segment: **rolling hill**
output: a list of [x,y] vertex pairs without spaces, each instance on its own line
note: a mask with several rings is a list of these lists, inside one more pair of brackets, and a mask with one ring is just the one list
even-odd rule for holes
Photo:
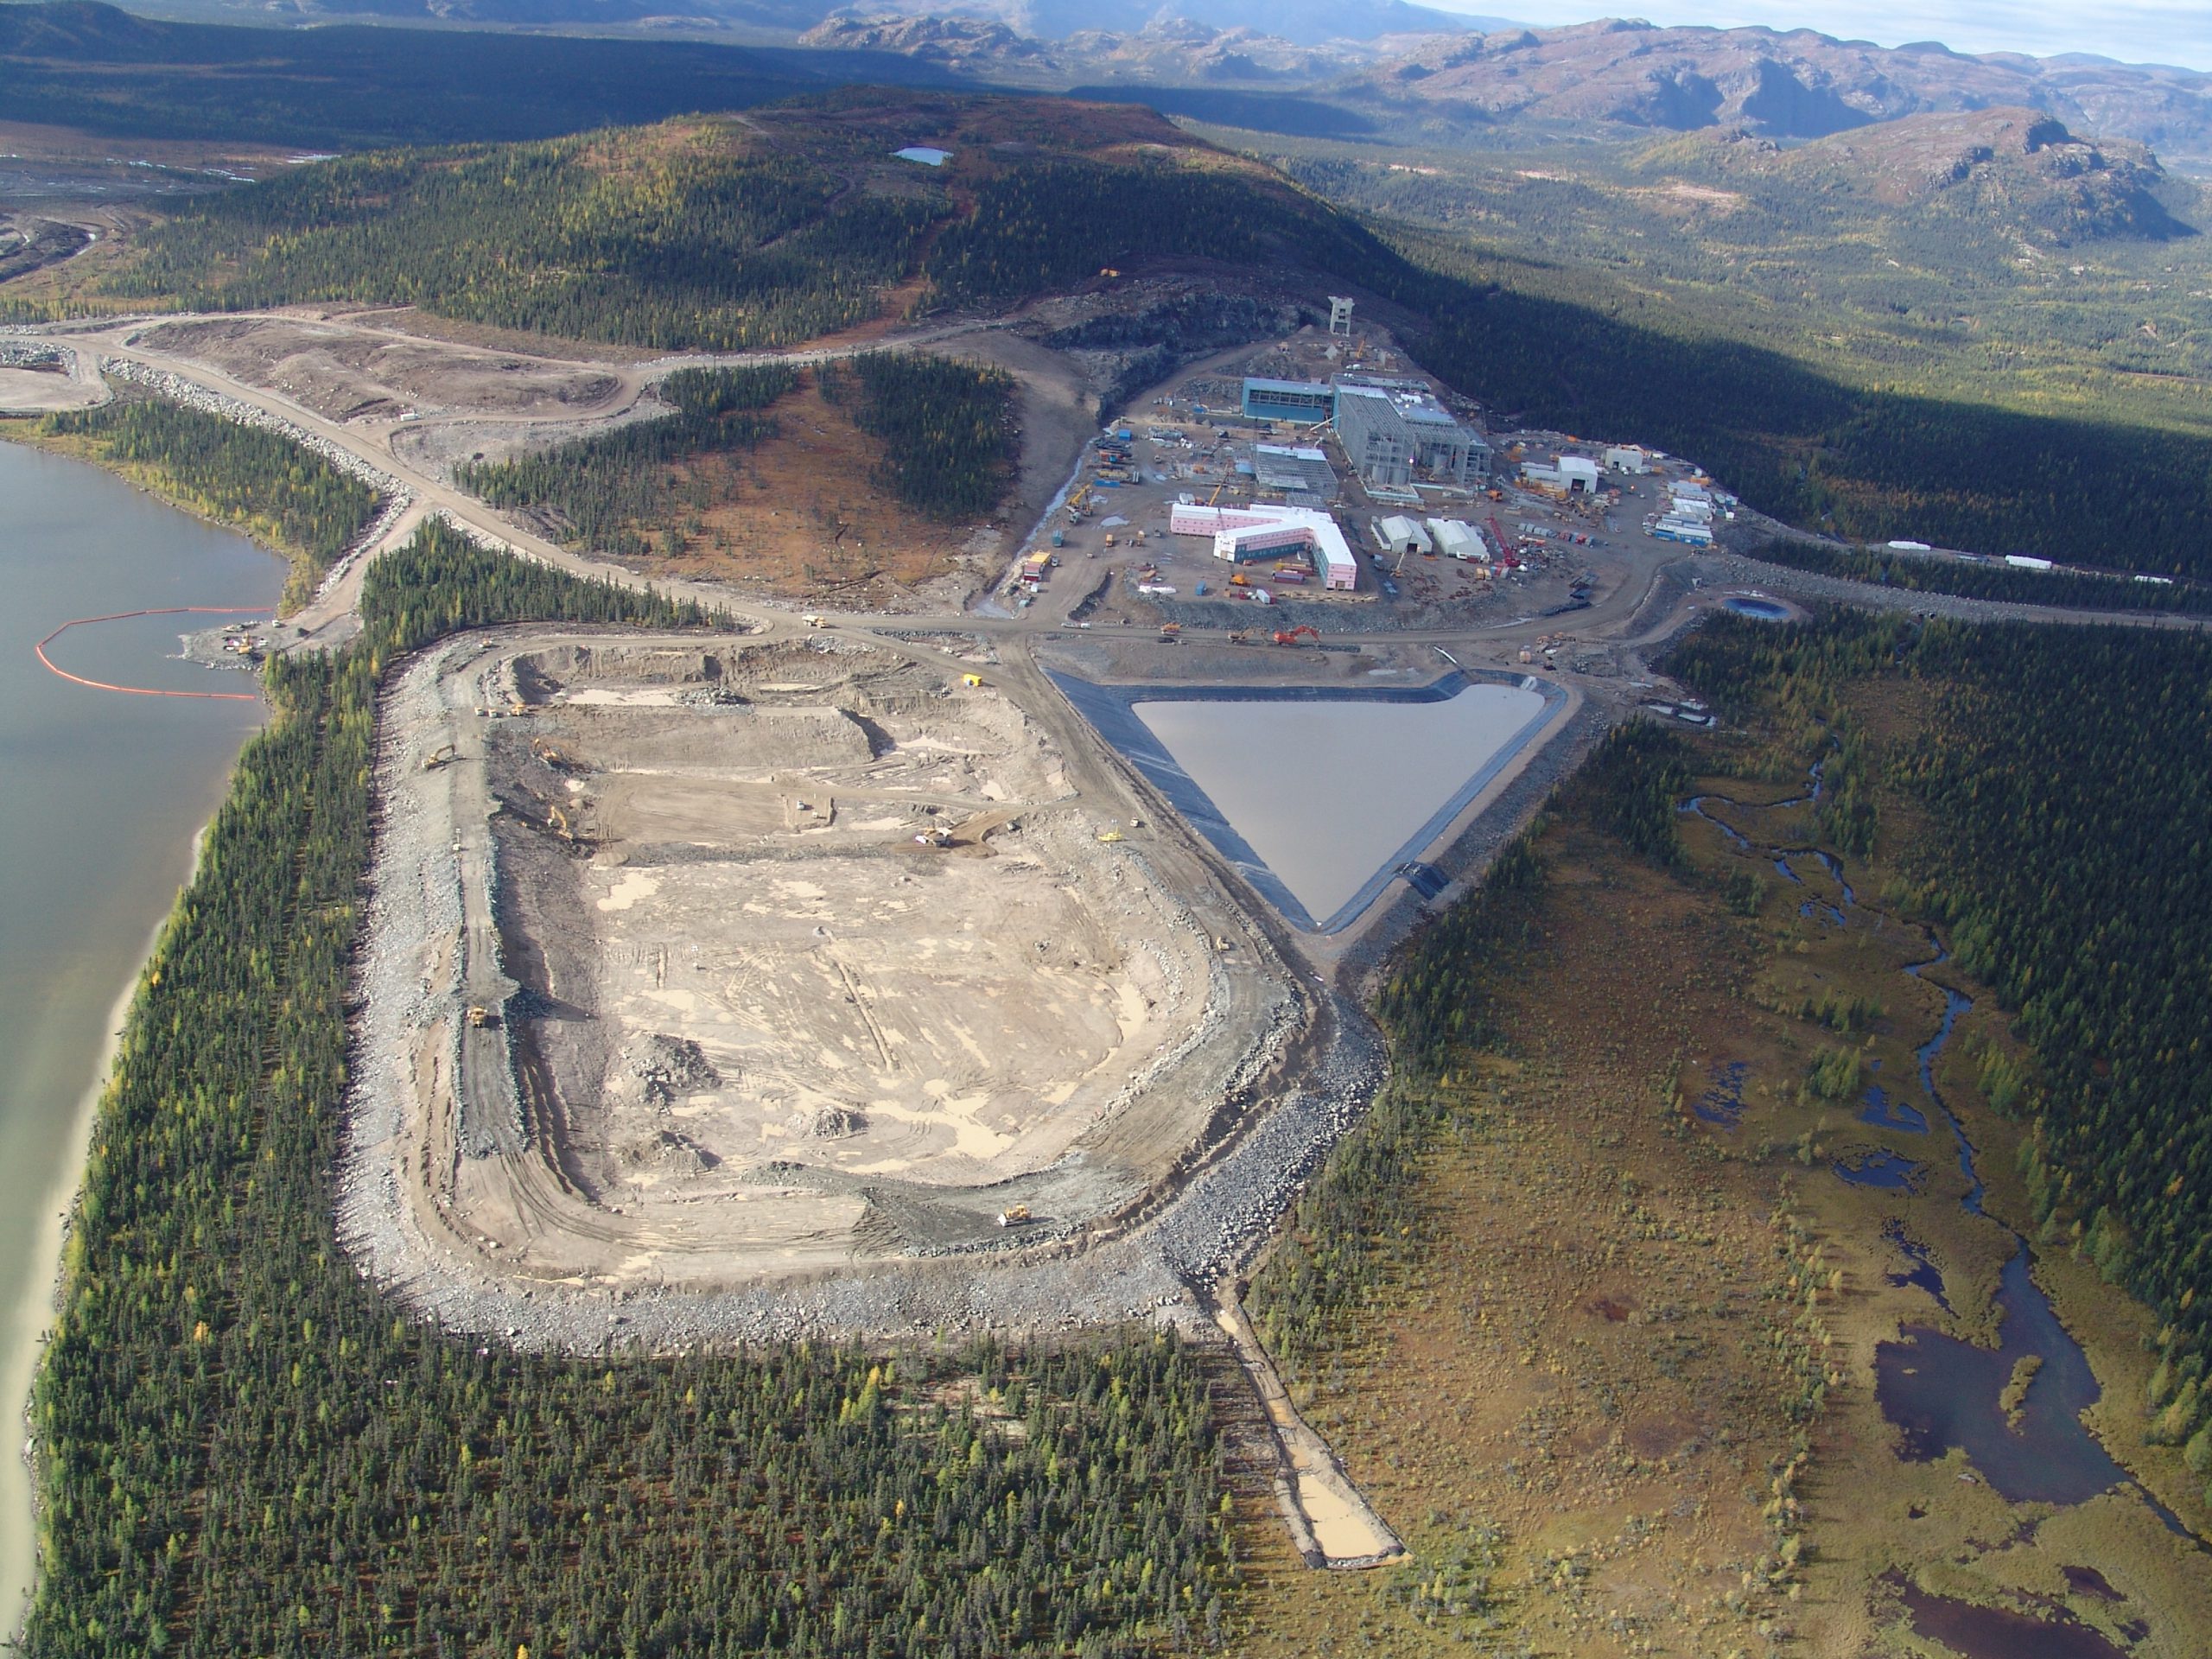
[[1916,115],[1836,133],[1801,146],[1786,147],[1737,128],[1695,134],[1648,149],[1640,165],[1731,182],[1757,181],[1835,206],[1986,229],[2061,246],[2115,238],[2163,240],[2198,234],[2172,207],[2196,193],[2173,181],[2147,148],[2123,141],[2094,144],[2077,137],[2056,119],[2028,108],[2002,108]]
[[[2048,552],[2198,575],[2212,522],[2212,440],[2200,428],[2131,425],[2099,404],[2068,417],[1882,378],[1839,378],[1808,353],[1678,319],[1399,223],[1363,221],[1258,161],[1220,150],[1140,106],[874,88],[810,96],[778,107],[518,144],[396,151],[302,166],[268,182],[194,203],[149,234],[137,259],[107,278],[112,298],[234,309],[302,302],[414,304],[450,317],[656,348],[772,346],[901,312],[1006,311],[1034,296],[1172,272],[1202,275],[1223,292],[1365,293],[1427,367],[1522,423],[1641,438],[1704,461],[1754,505],[1789,522],[1879,539],[1910,533],[1967,548]],[[916,143],[951,151],[942,168],[897,159],[893,151]],[[2115,497],[2105,481],[2124,474],[2139,486]],[[1771,214],[1744,232],[1770,240]],[[1826,244],[1816,217],[1799,231]]]
[[[747,116],[699,117],[522,144],[391,151],[307,165],[260,186],[194,203],[147,234],[135,259],[106,282],[111,295],[230,309],[312,301],[413,305],[469,321],[658,348],[783,346],[907,307],[1008,303],[1147,260],[1204,258],[1290,270],[1357,271],[1388,258],[1359,226],[1258,163],[1218,151],[1143,107],[870,89],[826,93]],[[893,152],[918,143],[950,152],[942,168],[898,158]]]

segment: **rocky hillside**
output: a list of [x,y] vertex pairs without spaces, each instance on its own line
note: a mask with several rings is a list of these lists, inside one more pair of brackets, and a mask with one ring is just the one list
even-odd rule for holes
[[1156,20],[1127,33],[1089,28],[1051,41],[1017,30],[997,20],[969,16],[837,15],[801,35],[801,46],[828,50],[902,54],[952,73],[1002,84],[1067,86],[1081,81],[1126,81],[1156,85],[1300,86],[1334,79],[1385,60],[1389,42],[1337,41],[1310,47],[1247,28],[1224,29],[1184,19]]
[[1657,28],[1643,22],[1608,22],[1554,30],[1496,32],[1461,41],[1429,41],[1401,60],[1368,71],[1365,84],[1379,94],[1471,109],[1491,116],[1686,130],[1738,125],[1769,137],[1814,138],[1911,115],[2008,106],[2042,111],[2079,131],[2145,144],[2169,158],[2212,162],[2212,74],[2074,58],[2040,60],[2014,55],[1967,56],[1931,43],[1888,49],[1806,31]]
[[1655,146],[1638,159],[1639,168],[1731,182],[1758,179],[1785,183],[1833,205],[1855,199],[1879,208],[1971,219],[2031,240],[2067,245],[2122,237],[2161,240],[2198,233],[2175,209],[2196,211],[2197,190],[2170,176],[2149,149],[2124,140],[2092,143],[2076,137],[2056,118],[2034,110],[2013,107],[1910,116],[1836,134],[1789,148],[1740,127],[1700,133]]
[[1348,12],[1325,40],[1281,9],[1256,11],[1233,30],[1205,3],[1163,10],[1162,20],[1208,16],[1205,22],[1161,21],[1133,31],[1086,26],[1052,40],[1010,0],[991,20],[918,18],[912,11],[836,15],[805,37],[816,46],[861,47],[932,57],[968,74],[1200,85],[1238,83],[1310,88],[1356,108],[1394,108],[1413,117],[1445,114],[1485,123],[1591,129],[1735,130],[1780,139],[1813,139],[1911,116],[2003,108],[2031,110],[2055,118],[2071,131],[2145,145],[2180,168],[2212,173],[2212,74],[2081,57],[1968,56],[1929,42],[1891,49],[1802,30],[1660,27],[1617,20],[1541,31],[1517,28],[1368,39],[1389,21]]

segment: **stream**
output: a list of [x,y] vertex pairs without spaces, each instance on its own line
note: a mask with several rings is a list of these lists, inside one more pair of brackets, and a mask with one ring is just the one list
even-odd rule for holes
[[[2024,1236],[2011,1231],[2014,1245],[1997,1292],[2000,1345],[1983,1348],[1925,1325],[1910,1324],[1876,1350],[1877,1398],[1883,1414],[1902,1433],[1901,1456],[1916,1462],[1939,1459],[1955,1446],[1964,1450],[1977,1475],[2007,1501],[2075,1504],[2120,1484],[2133,1490],[2174,1534],[2193,1538],[2180,1520],[2113,1459],[2081,1420],[2101,1393],[2086,1357],[2031,1274],[2031,1248]],[[1707,810],[1717,805],[1748,814],[1817,803],[1825,760],[1812,766],[1806,795],[1760,808],[1710,795],[1693,798],[1679,809],[1713,824],[1737,851],[1766,857],[1788,880],[1803,886],[1790,860],[1813,856],[1838,886],[1840,906],[1807,899],[1799,911],[1847,927],[1859,906],[1839,858],[1812,848],[1756,848],[1751,837]],[[1970,1214],[1987,1219],[1974,1145],[1936,1086],[1935,1068],[1973,999],[1939,983],[1945,1002],[1936,1032],[1916,1051],[1920,1090],[1950,1134],[1967,1190],[1961,1201]],[[1923,1166],[1892,1148],[1869,1148],[1830,1166],[1847,1183],[1891,1189],[1926,1202]],[[1698,1117],[1728,1131],[1742,1120],[1745,1065],[1730,1061],[1715,1069],[1716,1085],[1692,1106]],[[1890,1282],[1920,1288],[1950,1312],[1943,1278],[1926,1246],[1897,1222],[1886,1233],[1911,1265]],[[1872,1084],[1864,1095],[1860,1122],[1904,1134],[1927,1135],[1928,1114]],[[2018,1407],[2009,1415],[1999,1401],[2020,1360],[2037,1362]],[[1930,956],[1902,969],[1916,980],[1950,959],[1948,950],[1929,929]]]

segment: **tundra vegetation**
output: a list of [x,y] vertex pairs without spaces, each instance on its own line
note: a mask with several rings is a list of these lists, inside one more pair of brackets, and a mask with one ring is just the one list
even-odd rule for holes
[[[1316,1177],[1253,1279],[1248,1304],[1297,1402],[1413,1549],[1413,1563],[1359,1582],[1295,1573],[1256,1531],[1245,1543],[1247,1651],[1289,1656],[1330,1642],[1414,1655],[1447,1630],[1511,1651],[1730,1650],[1903,1625],[1895,1584],[1988,1603],[2046,1595],[2119,1641],[2130,1618],[2188,1632],[2210,1617],[2200,1577],[2140,1501],[2120,1493],[2054,1515],[2005,1506],[1957,1463],[1901,1461],[1860,1356],[1915,1321],[1989,1341],[1997,1283],[2017,1226],[2037,1241],[2037,1274],[2105,1384],[2098,1436],[2193,1528],[2211,1513],[2199,1325],[2204,1112],[2187,1058],[2211,1010],[2194,1006],[2204,929],[2190,883],[2205,743],[2204,643],[2126,630],[1963,627],[1845,615],[1796,629],[1716,620],[1678,650],[1671,669],[1726,710],[1726,731],[1690,740],[1647,726],[1613,738],[1468,899],[1427,924],[1387,969],[1378,1005],[1398,1062],[1387,1094]],[[1931,932],[1957,951],[1937,972],[1974,998],[1937,1065],[1938,1087],[1979,1153],[1987,1217],[1961,1203],[1968,1179],[1912,1129],[1866,1128],[1870,1080],[1916,1100],[1915,1056],[1944,1014],[1933,983],[1902,974],[1932,954]],[[1829,1168],[1885,1146],[1922,1164],[1909,1192],[1850,1185]],[[2133,1578],[2136,1600],[2109,1610],[2069,1589],[2056,1563],[2088,1560]],[[1841,849],[1849,837],[1855,906],[1828,868],[1800,857],[1797,881],[1765,879],[1772,847]],[[1942,1307],[1898,1272],[1900,1227],[1942,1268]],[[2122,836],[2136,894],[2097,874],[2104,831]],[[2179,726],[2121,740],[2123,707],[2173,709]],[[1692,794],[1754,838],[1746,851],[1678,805]],[[2020,1366],[1991,1409],[2027,1409],[2037,1368]],[[1479,1569],[1440,1582],[1438,1564],[1466,1558]]]

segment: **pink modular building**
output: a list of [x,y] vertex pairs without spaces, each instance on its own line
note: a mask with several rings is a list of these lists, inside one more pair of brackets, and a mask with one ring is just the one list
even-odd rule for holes
[[1351,591],[1357,584],[1357,565],[1342,531],[1330,514],[1308,509],[1259,505],[1215,507],[1180,503],[1171,510],[1170,530],[1174,534],[1212,537],[1216,557],[1239,564],[1286,554],[1304,556],[1328,590]]

